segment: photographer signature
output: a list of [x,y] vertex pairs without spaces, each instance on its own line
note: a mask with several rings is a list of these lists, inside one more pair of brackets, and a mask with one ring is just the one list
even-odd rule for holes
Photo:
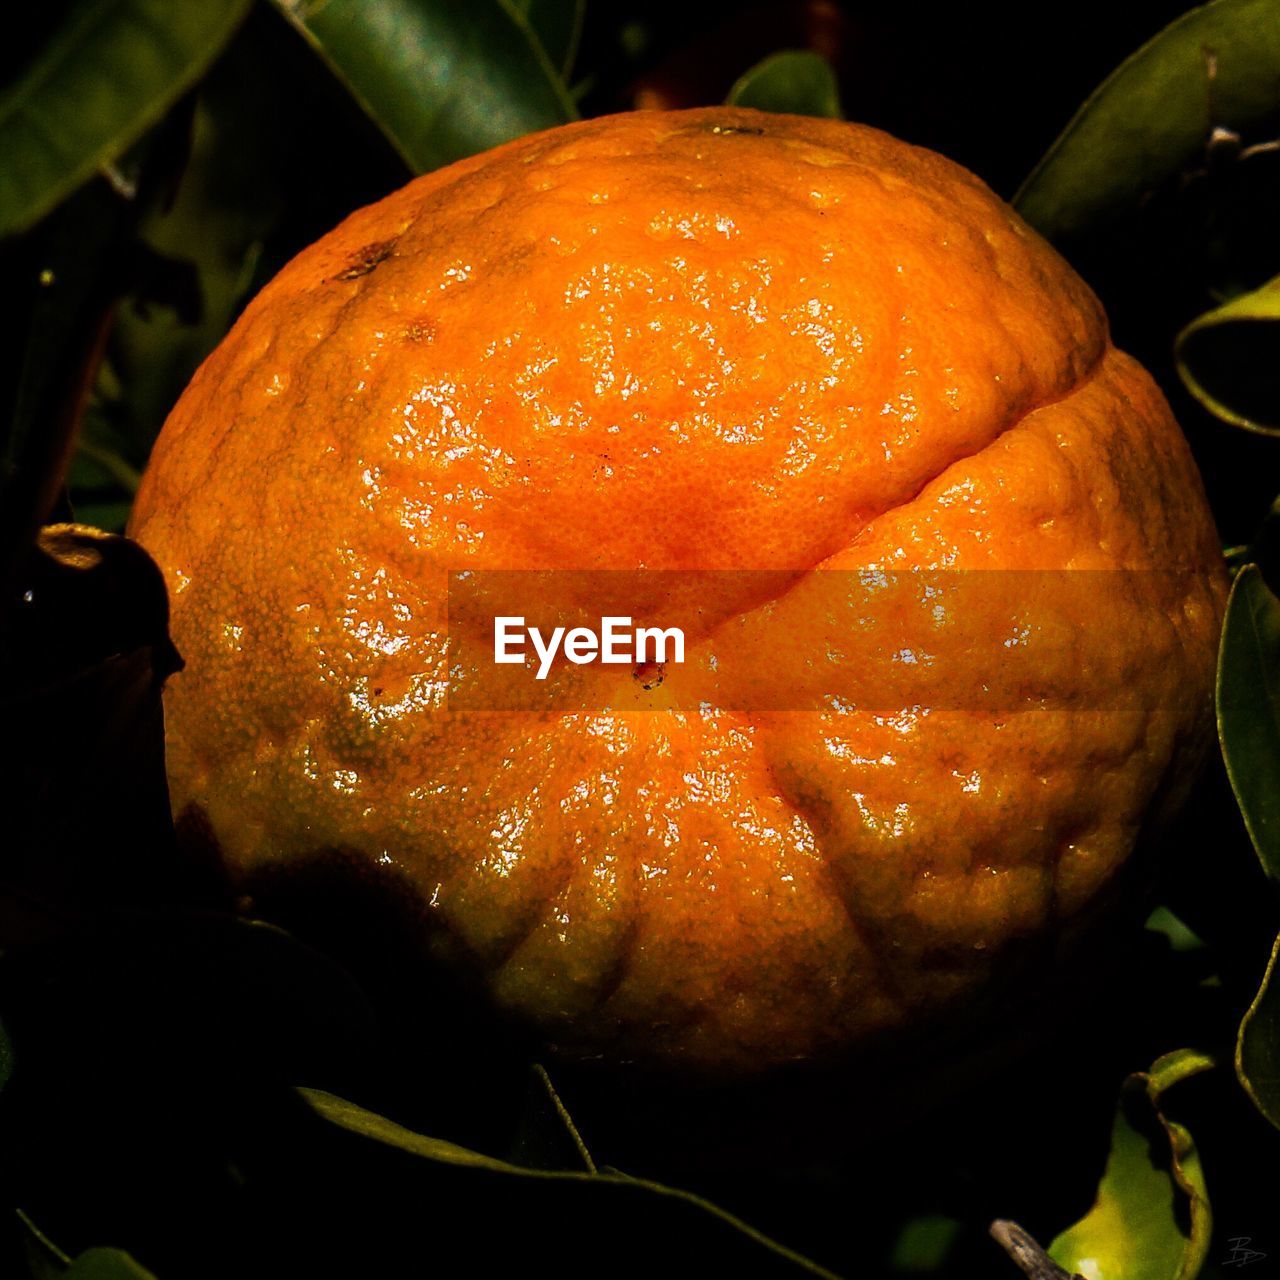
[[1252,1237],[1246,1236],[1231,1237],[1228,1242],[1229,1247],[1227,1256],[1223,1261],[1222,1265],[1244,1267],[1263,1260],[1267,1257],[1266,1253],[1252,1247]]

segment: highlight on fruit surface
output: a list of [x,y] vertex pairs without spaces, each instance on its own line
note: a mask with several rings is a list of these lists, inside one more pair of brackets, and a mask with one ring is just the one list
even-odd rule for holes
[[[854,124],[724,108],[597,118],[533,135],[430,174],[352,216],[293,261],[259,295],[191,383],[166,424],[139,494],[130,529],[165,571],[184,669],[167,688],[170,783],[180,825],[209,835],[240,892],[273,901],[334,869],[406,920],[434,964],[563,1052],[717,1075],[754,1073],[797,1059],[832,1059],[979,1006],[1017,975],[1066,957],[1083,930],[1121,894],[1135,851],[1176,803],[1212,732],[1210,694],[1225,590],[1217,542],[1194,463],[1164,400],[1143,369],[1113,347],[1097,299],[1058,255],[972,175],[939,156]],[[682,659],[646,667],[579,662],[558,649],[543,673],[492,659],[495,618],[518,618],[544,636],[611,617],[682,631]]]

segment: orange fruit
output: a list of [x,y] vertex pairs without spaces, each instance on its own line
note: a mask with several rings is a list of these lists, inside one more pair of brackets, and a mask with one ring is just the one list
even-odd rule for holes
[[[201,819],[241,887],[334,853],[414,910],[437,963],[480,982],[495,1005],[563,1050],[724,1074],[864,1047],[992,991],[1030,954],[1055,955],[1115,893],[1136,844],[1176,799],[1205,743],[1224,576],[1212,522],[1187,445],[1151,378],[1111,344],[1100,304],[1070,268],[976,178],[945,159],[862,126],[726,108],[593,119],[522,139],[413,181],[307,248],[262,291],[196,376],[167,421],[139,494],[131,528],[168,577],[174,637],[188,664],[165,693],[174,811]],[[693,573],[681,607],[693,621],[686,663],[649,678],[558,663],[533,709],[484,711],[449,702],[458,667],[485,679],[483,642],[461,660],[447,633],[450,571],[622,569],[610,610],[658,570]],[[550,575],[529,587],[590,611],[592,579]],[[879,569],[897,574],[872,616],[862,609]]]

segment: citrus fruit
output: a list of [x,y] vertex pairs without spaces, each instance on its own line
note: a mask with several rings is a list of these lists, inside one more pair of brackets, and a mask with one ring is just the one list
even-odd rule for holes
[[[1148,374],[1112,346],[1100,304],[1071,268],[978,180],[949,161],[866,127],[727,108],[600,118],[524,138],[424,177],[354,215],[291,262],[254,300],[172,410],[139,492],[131,530],[164,569],[184,668],[165,693],[174,812],[201,822],[240,887],[332,857],[411,911],[439,969],[481,986],[492,1004],[566,1052],[727,1074],[852,1051],[982,1000],[1031,956],[1056,958],[1116,894],[1135,848],[1175,803],[1205,743],[1223,584],[1217,541],[1192,457]],[[448,627],[451,572],[626,573],[697,583],[686,664],[646,673],[615,666],[591,683],[561,659],[533,708],[462,707],[449,699],[459,665],[483,676],[483,644],[463,662]],[[869,591],[892,570],[886,608],[831,613],[831,582]],[[731,705],[691,695],[713,670],[733,669]],[[624,597],[595,602],[583,584],[572,605],[640,614]],[[949,608],[956,582],[996,584]]]

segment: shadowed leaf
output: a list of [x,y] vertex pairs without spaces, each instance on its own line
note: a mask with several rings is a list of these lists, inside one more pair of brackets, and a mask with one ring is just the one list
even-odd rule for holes
[[1280,434],[1280,384],[1275,375],[1280,363],[1280,276],[1254,291],[1243,295],[1197,318],[1179,334],[1176,348],[1178,371],[1185,385],[1203,406],[1225,422],[1261,433]]
[[562,78],[567,80],[571,73],[579,44],[586,5],[584,0],[511,0],[511,7],[523,16],[540,42],[547,56]]
[[115,311],[113,331],[79,429],[77,451],[66,482],[76,518],[115,531],[123,529],[145,460],[164,420],[198,366],[223,336],[254,281],[268,236],[280,225],[292,171],[281,161],[289,124],[281,107],[288,90],[274,79],[276,44],[282,41],[322,82],[326,74],[286,31],[273,31],[274,43],[254,39],[261,31],[255,27],[236,40],[201,85],[190,112],[189,147],[176,189],[167,199],[151,201],[141,212],[124,297]]
[[429,0],[328,0],[327,4],[300,0],[274,0],[281,12],[323,57],[415,172],[427,171],[525,134],[571,120],[577,115],[560,76],[526,17],[512,0],[482,0],[466,5]]
[[1280,601],[1271,593],[1256,565],[1246,565],[1238,573],[1228,602],[1219,656],[1217,683],[1217,719],[1222,750],[1231,784],[1255,849],[1269,875],[1280,879],[1280,788],[1275,783],[1280,774]]
[[1263,1115],[1276,1127],[1280,1129],[1280,981],[1277,977],[1280,942],[1279,936],[1275,944],[1260,988],[1240,1025],[1235,1058],[1237,1073],[1245,1090]]
[[87,1250],[75,1258],[71,1266],[65,1273],[65,1280],[155,1280],[153,1273],[145,1269],[128,1254],[116,1248],[99,1247]]
[[1244,128],[1280,107],[1280,0],[1215,0],[1182,16],[1121,64],[1086,101],[1016,194],[1014,204],[1031,224],[1051,239],[1070,238],[1133,203],[1145,192],[1176,173],[1205,147],[1215,127]]
[[962,1230],[962,1223],[957,1219],[938,1214],[924,1214],[910,1219],[903,1225],[894,1244],[891,1256],[891,1265],[895,1271],[916,1274],[943,1269]]
[[152,1273],[145,1269],[123,1250],[109,1247],[96,1247],[88,1249],[73,1258],[66,1253],[40,1229],[28,1215],[18,1209],[17,1216],[24,1229],[26,1261],[33,1280],[156,1280]]
[[726,100],[729,105],[748,107],[766,111],[840,119],[842,114],[835,74],[829,63],[818,54],[807,51],[784,51],[768,57],[749,70],[734,84]]
[[0,171],[0,235],[31,225],[86,179],[124,152],[200,77],[248,11],[251,0],[204,0],[199,4],[174,4],[167,0],[81,0],[26,72],[0,98],[0,152],[6,160]]
[[[102,183],[79,191],[43,225],[23,282],[29,289],[16,385],[0,426],[0,580],[5,584],[40,526],[50,515],[69,463],[72,446],[107,337],[118,288],[114,263],[131,230],[135,207],[114,198]],[[0,613],[7,611],[10,600],[0,600]]]
[[[452,1168],[457,1174],[500,1179],[501,1186],[474,1187],[474,1193],[498,1203],[517,1181],[524,1184],[523,1198],[540,1225],[561,1241],[558,1263],[573,1273],[588,1260],[600,1239],[627,1240],[632,1272],[647,1260],[669,1259],[675,1242],[687,1257],[713,1259],[725,1274],[744,1274],[735,1267],[750,1266],[752,1275],[800,1272],[832,1278],[832,1273],[776,1242],[710,1202],[688,1192],[613,1171],[552,1171],[524,1168],[409,1129],[343,1099],[315,1089],[301,1089],[300,1096],[319,1117],[344,1130],[434,1165],[438,1172]],[[557,1229],[558,1218],[583,1225],[569,1233]],[[527,1242],[532,1255],[537,1250],[536,1241]]]

